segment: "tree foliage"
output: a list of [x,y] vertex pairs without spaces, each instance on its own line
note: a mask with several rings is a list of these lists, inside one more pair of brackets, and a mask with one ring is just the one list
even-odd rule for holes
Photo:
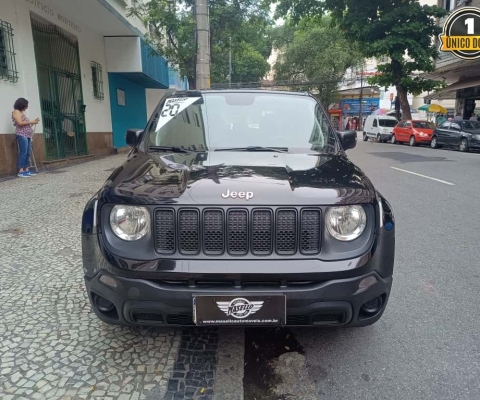
[[278,0],[277,13],[281,15],[287,15],[296,20],[306,16],[316,16],[329,12],[336,26],[342,30],[347,38],[358,43],[362,52],[365,57],[377,57],[388,56],[391,61],[378,67],[380,74],[368,80],[372,84],[378,84],[382,86],[396,86],[403,114],[407,119],[411,117],[407,96],[409,92],[415,95],[441,87],[442,82],[421,78],[417,72],[431,72],[434,68],[434,59],[439,55],[432,38],[441,32],[441,28],[436,25],[435,19],[444,16],[446,11],[435,6],[420,5],[419,0]]
[[[268,3],[264,1],[246,0],[209,0],[209,8],[211,39],[211,83],[227,81],[229,72],[230,37],[232,45],[232,81],[238,81],[247,79],[255,81],[261,79],[268,71],[270,67],[267,61],[271,51],[271,42],[269,34],[272,23],[269,13]],[[147,35],[151,44],[174,65],[178,67],[182,75],[187,76],[192,87],[194,87],[196,53],[195,30],[195,23],[193,11],[193,0],[151,0],[145,3],[138,2],[136,6],[129,9],[129,14],[139,17],[146,26],[150,26],[151,34]]]
[[330,18],[326,17],[301,18],[297,23],[290,21],[275,30],[272,36],[272,40],[274,47],[280,50],[280,55],[274,67],[277,80],[288,80],[306,83],[298,87],[302,90],[315,90],[319,92],[319,97],[323,104],[327,105],[331,102],[340,82],[343,78],[347,69],[357,64],[361,58],[354,45],[349,42],[341,30],[336,27],[332,27]]

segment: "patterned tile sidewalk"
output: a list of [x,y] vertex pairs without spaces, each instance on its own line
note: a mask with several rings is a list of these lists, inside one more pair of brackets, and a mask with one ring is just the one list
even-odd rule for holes
[[99,321],[92,313],[84,290],[81,259],[80,226],[81,213],[86,202],[108,176],[113,168],[121,163],[125,156],[118,155],[25,179],[15,179],[0,183],[0,396],[1,400],[34,399],[86,399],[145,400],[162,399],[166,394],[182,338],[181,330],[141,329],[109,326]]

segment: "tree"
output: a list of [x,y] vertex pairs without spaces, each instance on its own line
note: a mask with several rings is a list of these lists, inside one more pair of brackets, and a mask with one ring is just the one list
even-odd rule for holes
[[321,18],[303,18],[296,24],[289,20],[285,25],[277,28],[272,36],[273,45],[280,50],[280,56],[274,67],[277,79],[301,82],[305,82],[305,85],[300,85],[297,89],[304,90],[316,89],[323,104],[327,105],[332,102],[334,94],[338,90],[338,85],[343,78],[347,69],[357,64],[361,58],[354,45],[347,41],[342,31],[336,27],[332,27],[330,18],[325,17]]
[[[209,0],[210,25],[211,37],[211,83],[228,81],[229,65],[230,36],[232,40],[232,57],[233,71],[232,80],[241,80],[247,77],[251,80],[260,80],[270,69],[267,61],[271,51],[271,43],[268,35],[272,21],[269,15],[269,10],[267,1],[243,0]],[[196,48],[195,37],[195,24],[192,0],[151,0],[145,3],[139,2],[129,9],[128,15],[134,15],[141,19],[145,26],[149,26],[151,33],[146,37],[159,53],[165,56],[172,64],[177,66],[181,73],[189,79],[190,86],[194,89]]]
[[447,11],[435,6],[420,5],[418,0],[278,0],[277,12],[281,15],[289,15],[295,20],[305,16],[320,15],[329,12],[334,22],[344,33],[349,40],[355,41],[366,58],[387,56],[391,61],[378,67],[379,75],[369,79],[369,83],[387,87],[391,85],[395,86],[405,120],[411,118],[410,108],[407,98],[408,92],[417,95],[425,91],[430,91],[442,86],[442,82],[426,79],[419,76],[418,72],[430,72],[434,70],[434,59],[438,57],[438,52],[433,40],[441,31],[441,27],[437,26],[435,19],[445,15]]

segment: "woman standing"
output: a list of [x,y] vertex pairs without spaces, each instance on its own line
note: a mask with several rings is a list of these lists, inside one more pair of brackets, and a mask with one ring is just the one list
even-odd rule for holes
[[36,125],[40,121],[39,118],[31,121],[27,118],[24,112],[28,109],[28,101],[22,97],[16,100],[12,114],[12,119],[15,130],[15,134],[18,144],[19,151],[17,164],[19,169],[17,176],[20,177],[29,177],[37,174],[34,172],[29,170],[28,165],[29,165],[31,146],[31,141],[33,134],[32,125]]

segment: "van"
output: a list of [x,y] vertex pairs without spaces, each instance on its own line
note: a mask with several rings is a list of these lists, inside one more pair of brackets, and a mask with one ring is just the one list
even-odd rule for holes
[[366,141],[370,138],[375,138],[379,142],[386,142],[390,140],[392,136],[393,129],[398,123],[397,119],[394,117],[383,115],[371,115],[367,117],[364,125],[363,136],[363,140]]

